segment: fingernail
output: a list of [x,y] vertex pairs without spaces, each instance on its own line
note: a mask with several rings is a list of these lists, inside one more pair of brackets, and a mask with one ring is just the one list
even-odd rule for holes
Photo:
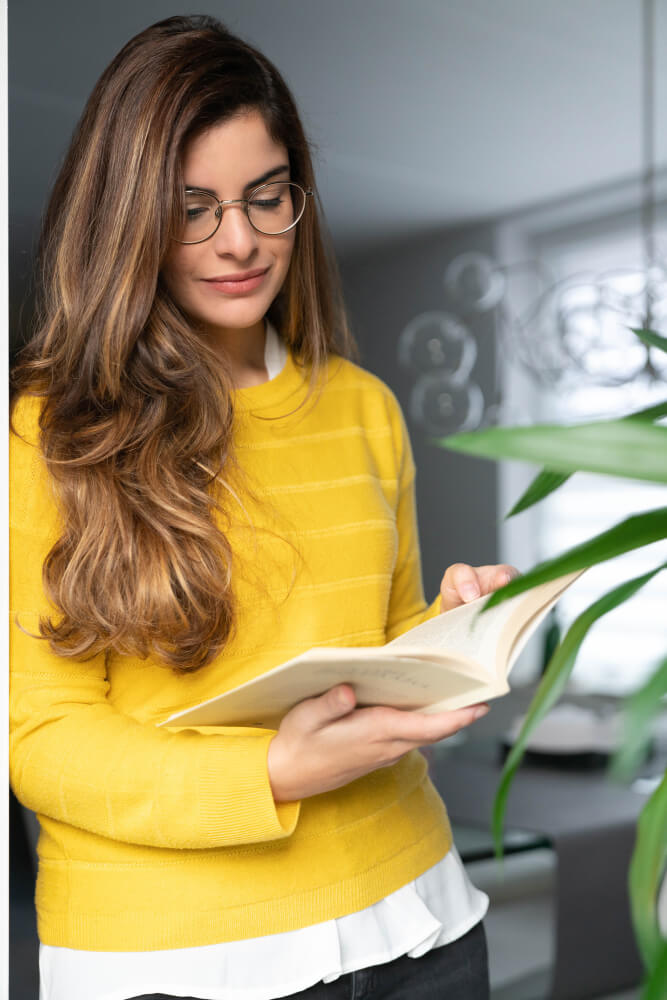
[[483,705],[478,707],[475,711],[474,716],[475,721],[480,718],[484,716],[489,712],[490,706],[486,705]]
[[337,698],[338,704],[342,707],[350,708],[350,704],[349,697],[345,688],[339,687],[337,690]]
[[462,586],[461,593],[465,600],[471,600],[475,599],[480,596],[479,593],[479,589],[476,584],[468,583]]

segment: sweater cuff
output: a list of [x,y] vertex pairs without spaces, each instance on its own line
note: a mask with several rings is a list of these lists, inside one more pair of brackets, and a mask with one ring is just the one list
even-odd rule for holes
[[441,613],[441,595],[439,592],[435,600],[424,610],[422,621],[425,622],[434,618]]
[[291,835],[296,827],[300,811],[300,801],[280,803],[274,801],[268,773],[268,748],[277,731],[249,727],[225,728],[223,736],[218,727],[196,727],[204,736],[199,784],[199,813],[202,831],[212,846],[229,846],[281,839]]

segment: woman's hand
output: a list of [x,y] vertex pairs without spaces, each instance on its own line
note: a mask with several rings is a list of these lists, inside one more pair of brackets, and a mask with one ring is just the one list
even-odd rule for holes
[[[318,697],[303,700],[287,713],[269,746],[268,757],[269,777],[275,802],[293,801],[335,789],[379,768],[391,766],[412,749],[444,739],[486,714],[489,705],[481,703],[457,710],[428,715],[380,706],[357,708],[354,690],[350,684],[341,684]],[[497,589],[519,574],[517,569],[508,565],[474,567],[458,562],[447,569],[441,583],[441,612],[446,611]]]
[[269,776],[275,802],[294,801],[338,788],[374,770],[392,765],[412,749],[442,740],[486,714],[488,706],[482,703],[457,710],[428,715],[381,706],[357,709],[354,689],[348,684],[341,684],[318,697],[303,700],[287,713],[281,722],[278,732],[269,745],[268,760]]
[[514,578],[519,575],[519,570],[512,566],[504,564],[475,567],[462,563],[457,563],[449,566],[444,575],[440,586],[441,600],[441,613],[482,596],[488,594],[504,585]]

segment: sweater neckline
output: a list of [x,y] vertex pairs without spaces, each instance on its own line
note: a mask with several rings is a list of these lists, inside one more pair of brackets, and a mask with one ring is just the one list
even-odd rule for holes
[[245,412],[270,407],[291,397],[303,387],[306,381],[305,369],[297,365],[290,348],[288,347],[284,366],[276,376],[262,383],[233,390],[233,396],[235,409]]

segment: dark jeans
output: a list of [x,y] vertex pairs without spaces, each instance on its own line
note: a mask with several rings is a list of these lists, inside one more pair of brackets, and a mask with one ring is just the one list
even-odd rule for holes
[[[373,966],[343,975],[331,983],[320,982],[304,990],[290,995],[282,1000],[489,1000],[489,989],[486,938],[481,921],[462,937],[451,943],[434,949],[417,959],[402,956],[388,963]],[[151,994],[133,998],[133,1000],[171,1000],[167,994]]]

